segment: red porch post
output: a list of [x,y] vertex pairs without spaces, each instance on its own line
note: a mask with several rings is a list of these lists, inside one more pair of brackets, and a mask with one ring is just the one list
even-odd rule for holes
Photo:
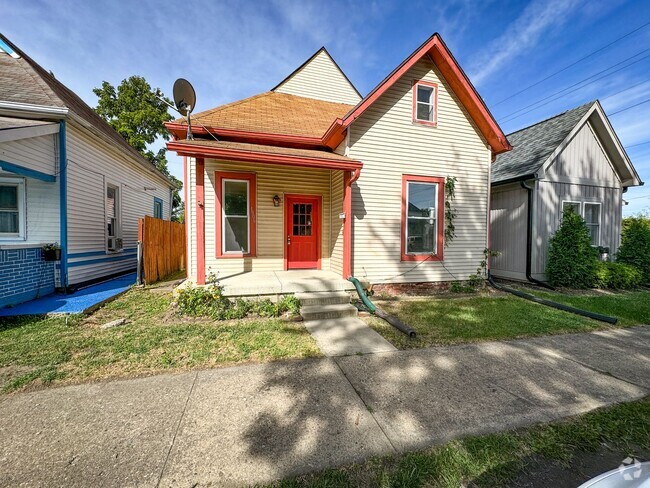
[[205,284],[205,213],[204,170],[204,158],[196,158],[196,207],[195,205],[197,232],[196,238],[197,244],[197,284],[201,285]]
[[352,206],[352,184],[360,177],[360,169],[355,169],[352,173],[349,171],[344,171],[344,195],[343,208],[345,216],[343,227],[343,278],[346,279],[352,276],[352,227],[353,223]]

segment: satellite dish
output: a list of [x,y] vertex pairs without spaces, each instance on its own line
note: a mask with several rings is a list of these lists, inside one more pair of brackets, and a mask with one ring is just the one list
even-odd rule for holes
[[190,82],[182,78],[178,78],[173,85],[173,97],[177,109],[182,115],[187,117],[192,111],[194,109],[196,101],[196,95],[193,87]]

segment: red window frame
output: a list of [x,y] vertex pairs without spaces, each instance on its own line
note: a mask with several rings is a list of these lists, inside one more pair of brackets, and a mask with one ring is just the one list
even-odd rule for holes
[[[401,223],[400,244],[402,261],[423,261],[427,260],[436,261],[442,261],[444,253],[444,187],[445,177],[437,177],[414,175],[402,175]],[[437,192],[437,221],[436,254],[408,254],[406,251],[406,246],[407,226],[408,222],[407,215],[407,190],[409,182],[422,182],[438,185]]]
[[[436,127],[437,126],[438,116],[438,84],[421,80],[413,80],[412,97],[413,99],[412,116],[413,123]],[[434,88],[433,89],[433,121],[421,120],[417,118],[417,87],[420,85]]]
[[[256,226],[256,173],[222,171],[215,172],[216,190],[216,258],[235,258],[256,257],[256,235],[257,231]],[[222,245],[223,232],[222,225],[222,211],[223,213],[222,201],[223,179],[247,180],[249,184],[249,249],[249,253],[227,253],[223,252]]]

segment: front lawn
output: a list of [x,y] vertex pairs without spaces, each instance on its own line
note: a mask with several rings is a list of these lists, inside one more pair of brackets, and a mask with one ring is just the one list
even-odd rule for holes
[[586,332],[607,327],[605,324],[508,295],[506,296],[478,296],[458,298],[431,298],[390,301],[376,301],[377,305],[387,312],[398,317],[417,331],[417,339],[411,339],[384,321],[374,317],[366,318],[369,325],[386,338],[399,349],[407,349],[482,341],[514,339],[523,337],[565,333]]
[[595,411],[570,420],[527,429],[456,440],[424,451],[373,459],[363,463],[279,482],[271,486],[275,488],[376,487],[414,487],[456,488],[462,486],[485,487],[522,487],[577,486],[600,473],[616,468],[628,457],[647,460],[650,455],[650,399],[646,399]]
[[[311,357],[320,355],[319,349],[302,324],[278,319],[245,319],[220,322],[208,319],[190,319],[178,316],[171,308],[171,295],[167,292],[161,292],[148,289],[133,289],[88,317],[32,317],[4,319],[0,323],[0,391],[6,392],[51,383],[66,383],[103,378],[132,376],[164,371],[212,367],[242,362]],[[124,326],[103,330],[99,326],[118,318],[126,318],[130,321]]]

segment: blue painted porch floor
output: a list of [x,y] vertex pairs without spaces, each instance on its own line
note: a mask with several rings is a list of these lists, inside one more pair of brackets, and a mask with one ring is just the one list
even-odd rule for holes
[[131,273],[78,290],[70,294],[55,293],[11,307],[0,309],[0,316],[38,315],[52,313],[59,313],[66,314],[81,313],[125,291],[136,282],[136,273]]

